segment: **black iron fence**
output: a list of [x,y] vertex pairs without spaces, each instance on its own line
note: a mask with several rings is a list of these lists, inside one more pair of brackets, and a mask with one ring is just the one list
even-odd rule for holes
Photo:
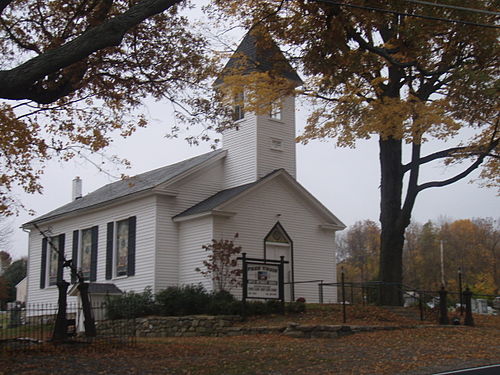
[[[41,303],[39,304],[31,304],[10,306],[7,311],[0,311],[0,351],[12,349],[29,349],[53,342],[52,338],[58,309],[58,305],[50,303]],[[82,307],[77,303],[67,303],[66,316],[67,341],[71,342],[91,344],[99,342],[108,345],[135,345],[136,329],[136,319],[125,319],[123,324],[115,325],[112,329],[100,330],[100,324],[107,319],[106,303],[92,305],[92,315],[96,321],[97,334],[94,338],[86,335],[84,329]]]
[[[430,321],[445,324],[453,323],[448,318],[448,312],[453,311],[458,312],[463,319],[464,324],[470,325],[474,325],[472,312],[476,312],[489,313],[491,308],[487,303],[492,303],[496,296],[473,293],[467,288],[461,291],[448,291],[443,288],[438,291],[421,290],[413,288],[400,284],[377,281],[365,282],[345,282],[343,273],[341,276],[341,282],[333,283],[318,283],[318,294],[320,304],[324,303],[324,294],[326,288],[334,288],[337,292],[337,300],[343,307],[344,322],[346,322],[346,305],[353,305],[357,304],[366,305],[382,305],[383,295],[388,288],[396,289],[400,296],[401,306],[417,310],[421,321]],[[480,311],[481,305],[479,302],[482,302],[482,311]]]

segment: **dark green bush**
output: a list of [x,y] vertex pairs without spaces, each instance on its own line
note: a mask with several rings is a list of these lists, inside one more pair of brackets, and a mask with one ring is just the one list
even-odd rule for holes
[[304,313],[306,310],[306,305],[305,303],[300,301],[295,301],[297,302],[291,302],[286,304],[286,311],[289,313]]
[[142,293],[127,292],[120,296],[116,296],[108,297],[106,301],[107,319],[128,319],[155,314],[156,308],[151,288],[147,287]]
[[210,296],[201,284],[196,285],[174,286],[159,292],[156,296],[156,301],[158,306],[158,310],[161,315],[172,316],[179,316],[188,315],[203,314],[207,312],[208,307],[210,300]]
[[[108,319],[127,319],[151,315],[178,316],[202,314],[217,315],[243,315],[243,303],[227,291],[208,293],[201,284],[197,285],[173,286],[159,292],[154,298],[150,288],[146,288],[143,293],[128,292],[122,295],[108,298],[106,303]],[[282,313],[283,306],[281,302],[276,300],[269,300],[264,302],[258,301],[247,301],[244,314],[248,316],[258,315],[277,314]],[[305,312],[305,304],[299,302],[287,304],[287,312]]]
[[283,305],[281,301],[277,300],[267,300],[266,302],[267,314],[281,314],[283,311]]
[[224,291],[220,291],[211,294],[209,304],[208,304],[206,313],[210,315],[237,315],[241,314],[241,302],[235,299],[235,298],[230,292]]

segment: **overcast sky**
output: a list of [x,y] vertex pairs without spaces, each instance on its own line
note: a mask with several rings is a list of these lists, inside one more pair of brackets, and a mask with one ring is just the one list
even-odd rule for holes
[[[378,142],[374,140],[359,142],[357,149],[337,149],[332,141],[322,142],[312,142],[307,145],[297,145],[297,180],[348,226],[359,220],[370,219],[378,222],[379,208],[379,189]],[[171,106],[167,103],[150,103],[143,109],[152,118],[152,125],[145,129],[141,129],[128,139],[118,139],[108,150],[108,154],[115,154],[132,161],[132,169],[126,171],[129,176],[140,173],[210,151],[210,145],[190,146],[182,139],[166,139],[165,135],[172,125]],[[437,219],[441,216],[456,219],[479,217],[498,217],[500,213],[500,205],[495,190],[479,188],[468,179],[447,187],[425,191],[418,197],[413,217],[420,222]],[[105,184],[113,182],[113,178],[80,160],[64,163],[53,161],[46,166],[42,182],[44,189],[43,195],[29,195],[17,190],[17,197],[30,209],[35,210],[38,216],[67,203],[71,200],[71,181],[76,176],[82,177],[84,194],[91,192]],[[28,234],[19,229],[22,224],[33,218],[24,213],[12,221],[15,231],[12,241],[11,253],[16,258],[27,254],[27,244]],[[454,171],[449,168],[441,168],[430,166],[430,171],[422,174],[423,178],[442,178]],[[307,107],[299,106],[297,113],[297,129],[299,134],[305,122]]]
[[[370,219],[378,222],[379,208],[379,190],[380,172],[378,164],[378,146],[377,139],[367,141],[358,142],[357,149],[340,149],[335,147],[333,141],[319,142],[312,142],[307,145],[297,145],[297,171],[298,181],[348,226],[359,220]],[[166,139],[165,135],[174,123],[170,104],[149,102],[142,109],[151,119],[151,126],[145,129],[139,129],[133,136],[126,139],[118,139],[106,152],[130,160],[132,168],[124,172],[131,175],[140,173],[210,151],[210,144],[205,143],[198,146],[190,146],[182,139]],[[489,217],[498,218],[500,214],[500,205],[495,189],[483,189],[468,183],[470,178],[444,188],[430,189],[421,193],[417,199],[413,217],[415,221],[423,222],[445,216],[451,220],[478,217]],[[71,182],[76,175],[83,179],[83,193],[87,194],[108,183],[113,182],[113,178],[81,160],[75,160],[65,163],[54,161],[47,164],[41,182],[44,187],[43,195],[29,195],[18,189],[15,194],[27,208],[35,211],[37,217],[71,201]],[[27,255],[27,243],[28,235],[18,227],[34,218],[25,212],[10,221],[14,229],[10,252],[16,258]],[[432,179],[442,179],[453,174],[453,169],[426,164],[420,182]],[[297,132],[299,135],[305,123],[309,107],[299,103],[297,114]],[[243,34],[243,30],[234,29],[229,37],[235,46]],[[437,146],[433,144],[423,147],[423,154],[434,151]],[[202,13],[195,9],[190,11],[198,17],[202,18]]]

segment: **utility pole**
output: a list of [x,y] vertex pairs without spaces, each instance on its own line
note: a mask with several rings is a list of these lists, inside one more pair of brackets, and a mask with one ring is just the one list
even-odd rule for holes
[[444,288],[446,286],[445,282],[444,271],[444,253],[443,240],[440,240],[440,255],[441,273],[441,283]]

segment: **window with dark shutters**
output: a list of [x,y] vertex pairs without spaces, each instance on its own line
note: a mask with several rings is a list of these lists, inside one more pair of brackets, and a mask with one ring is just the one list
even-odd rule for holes
[[40,286],[40,289],[44,289],[46,284],[46,278],[47,258],[47,248],[48,242],[47,238],[43,238],[42,241],[41,262]]
[[115,277],[135,276],[136,252],[136,217],[134,216],[127,219],[114,222],[107,223],[107,238],[106,261],[106,279],[109,280]]
[[[78,267],[78,258],[79,238],[79,232],[80,231],[77,230],[73,231],[72,248],[72,263],[77,269]],[[76,283],[77,279],[76,274],[75,276],[72,272],[71,275],[71,282],[72,284]]]
[[114,222],[110,222],[108,223],[107,224],[107,233],[106,256],[106,263],[105,276],[106,280],[108,280],[112,279],[113,275],[113,259],[114,245],[113,241],[114,233]]
[[128,231],[128,254],[127,275],[130,276],[135,275],[135,264],[136,242],[136,216],[128,218]]
[[90,281],[96,281],[97,279],[97,266],[98,244],[98,226],[95,226],[91,228],[91,255],[90,276]]

